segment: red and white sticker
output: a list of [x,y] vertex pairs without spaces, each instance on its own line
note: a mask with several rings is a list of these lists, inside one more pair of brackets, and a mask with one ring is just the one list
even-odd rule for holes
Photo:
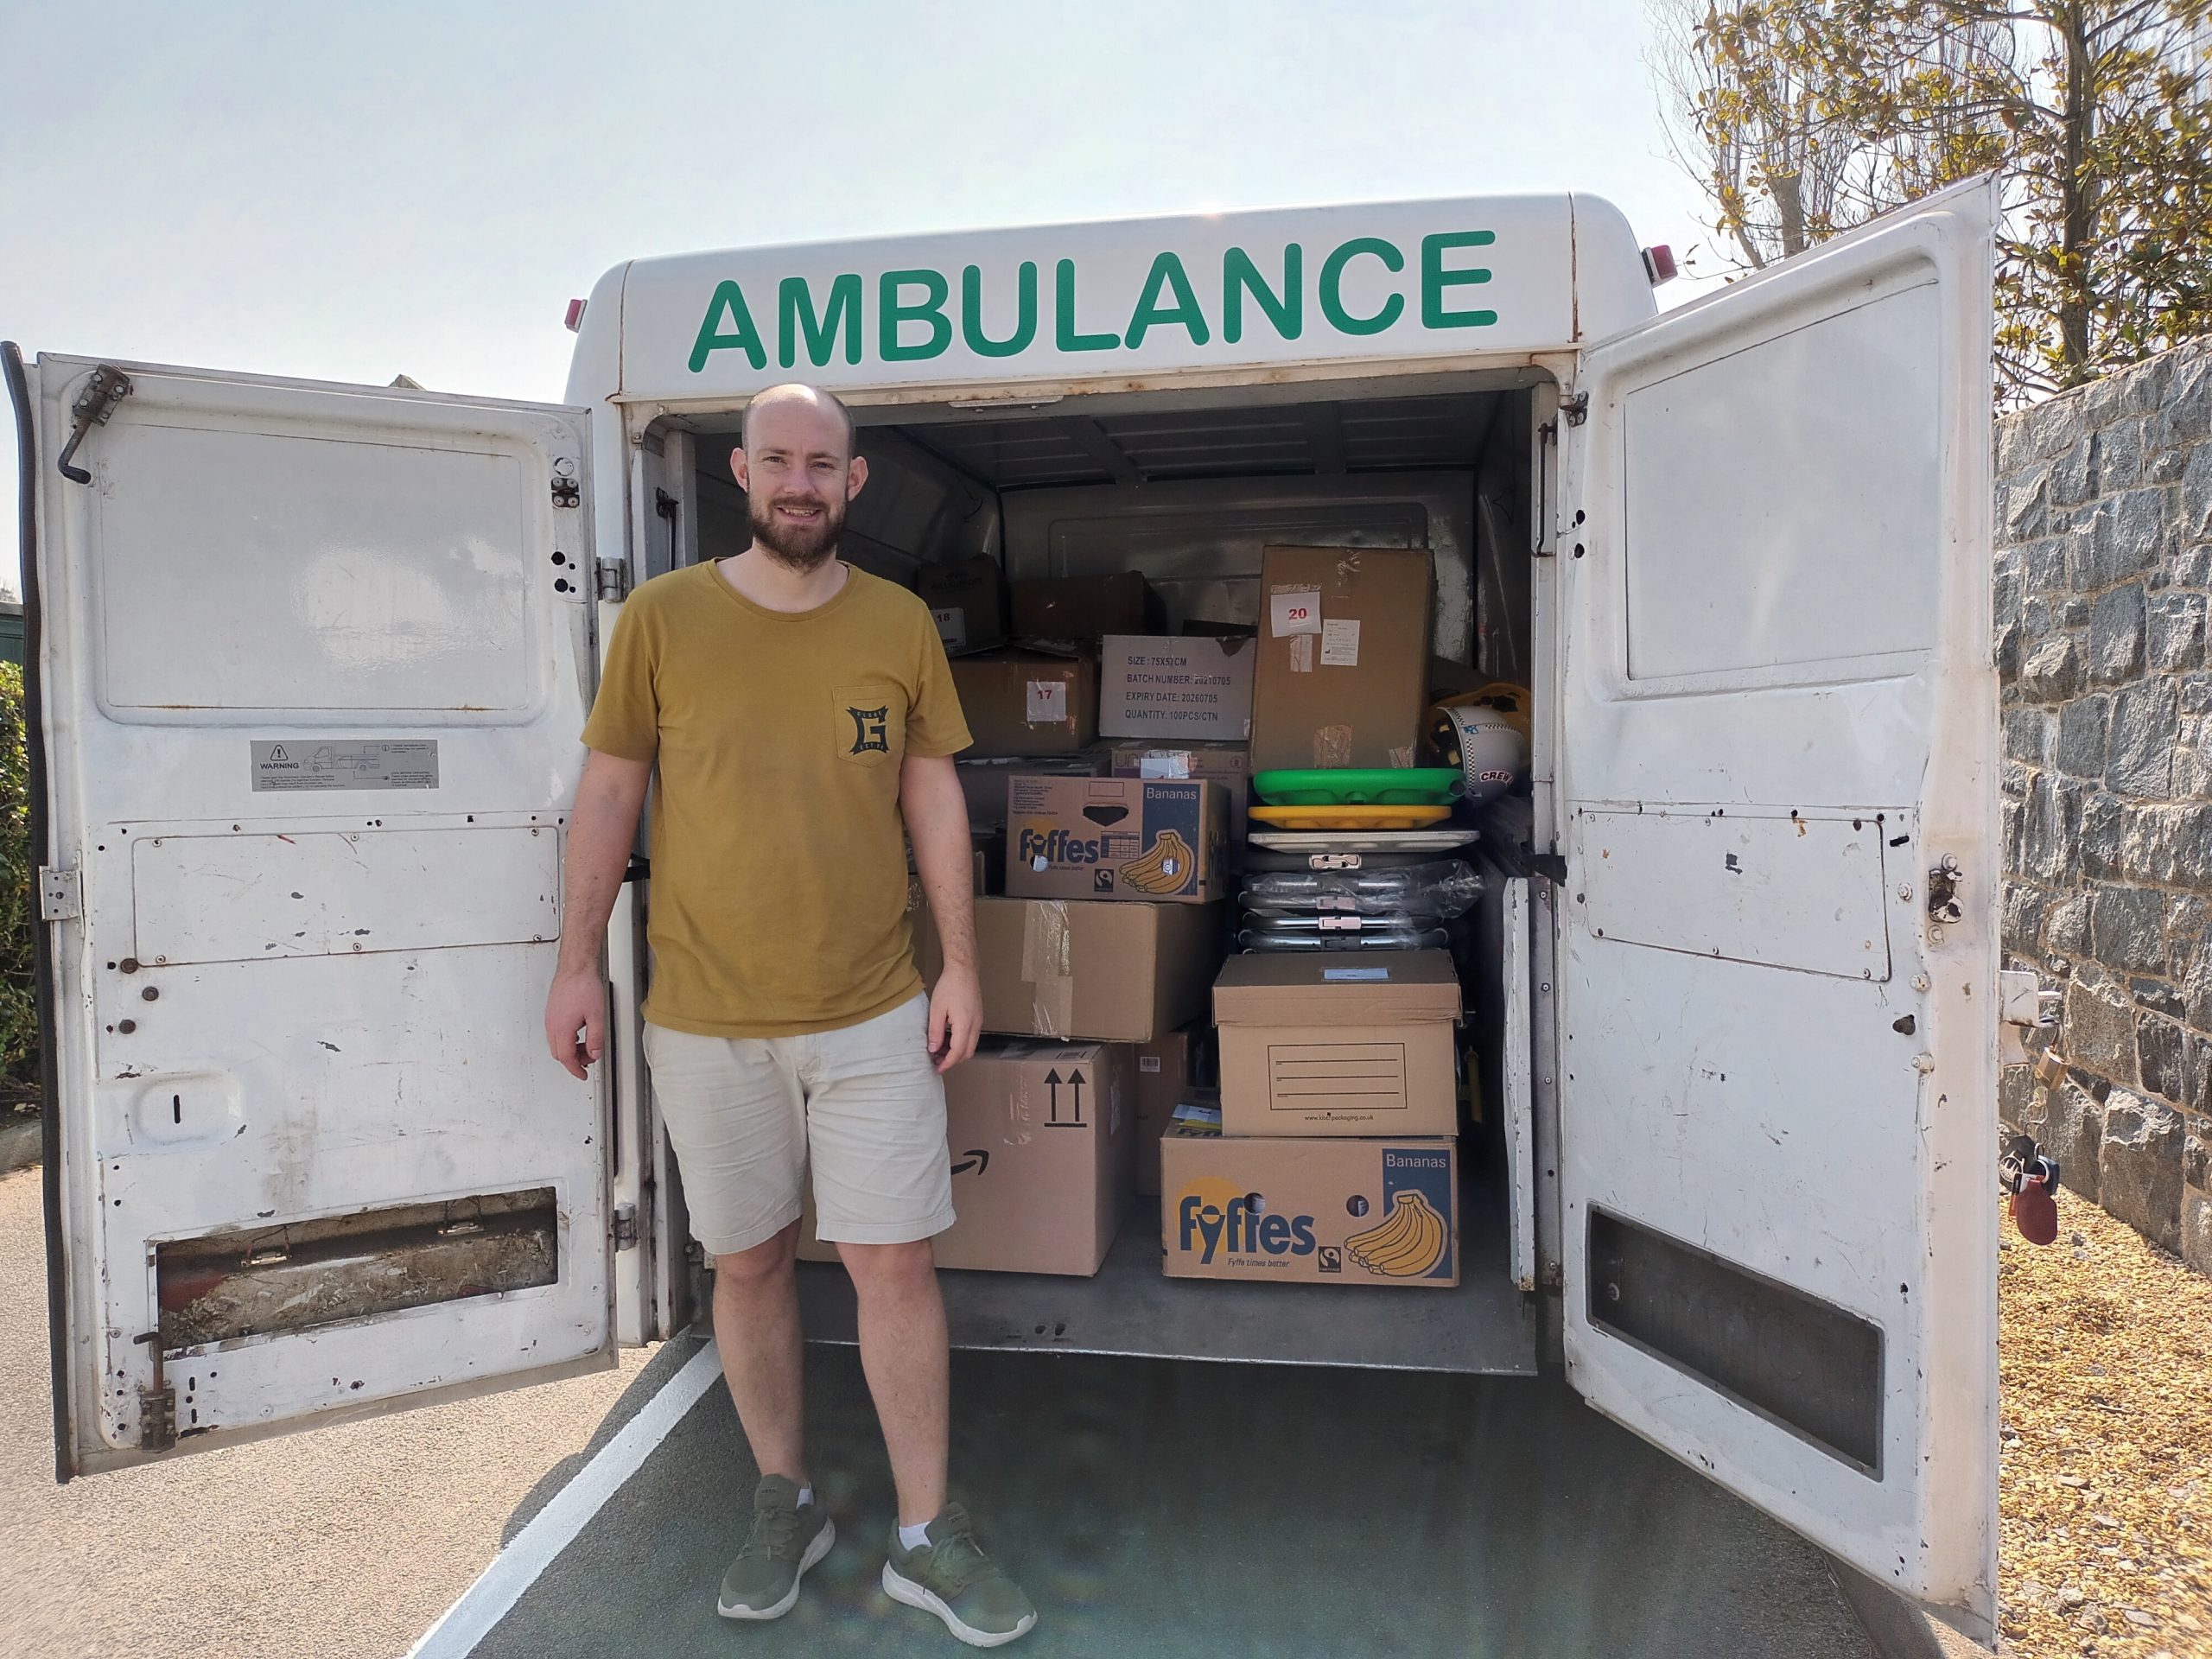
[[1319,589],[1277,590],[1269,595],[1269,625],[1272,637],[1319,634],[1323,631]]

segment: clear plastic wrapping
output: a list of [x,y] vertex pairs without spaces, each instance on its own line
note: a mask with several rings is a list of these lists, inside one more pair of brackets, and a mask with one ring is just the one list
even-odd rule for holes
[[1250,952],[1397,950],[1442,948],[1449,944],[1449,933],[1439,924],[1400,914],[1376,917],[1349,915],[1264,916],[1252,913],[1237,937],[1241,949]]
[[1483,889],[1480,878],[1470,864],[1459,860],[1440,860],[1394,868],[1257,873],[1248,874],[1240,898],[1246,907],[1258,918],[1392,917],[1423,922],[1458,918],[1473,907]]

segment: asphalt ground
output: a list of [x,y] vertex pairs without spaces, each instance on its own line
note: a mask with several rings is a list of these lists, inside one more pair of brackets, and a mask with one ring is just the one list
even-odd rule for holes
[[506,1535],[573,1467],[650,1355],[626,1353],[620,1370],[77,1480],[63,1487],[54,1483],[40,1179],[36,1168],[0,1177],[0,1656],[153,1659],[388,1659],[403,1653],[491,1560]]
[[[953,1489],[978,1518],[985,1542],[1039,1602],[1040,1623],[1020,1649],[1032,1656],[1443,1655],[1676,1659],[1871,1659],[1875,1651],[1817,1550],[1589,1411],[1557,1380],[1222,1365],[1052,1354],[956,1353]],[[934,1620],[883,1596],[877,1579],[893,1509],[890,1479],[854,1350],[810,1347],[808,1381],[814,1480],[841,1533],[791,1616],[773,1624],[733,1624],[713,1611],[718,1578],[743,1537],[755,1471],[724,1389],[711,1386],[473,1650],[476,1659],[563,1659],[566,1656],[882,1656],[959,1650]],[[682,1357],[672,1342],[655,1371]]]

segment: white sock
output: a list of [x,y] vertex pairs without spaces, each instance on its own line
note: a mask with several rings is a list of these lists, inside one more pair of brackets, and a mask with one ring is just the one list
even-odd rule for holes
[[800,1488],[796,1501],[796,1507],[803,1508],[812,1504],[814,1501],[814,1491],[810,1484]]
[[925,1522],[918,1525],[909,1526],[902,1524],[898,1528],[900,1548],[911,1551],[920,1548],[928,1542],[927,1535],[928,1523]]

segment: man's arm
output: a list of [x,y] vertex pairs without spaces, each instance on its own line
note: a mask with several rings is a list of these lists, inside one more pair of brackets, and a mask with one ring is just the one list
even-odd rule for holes
[[942,949],[944,966],[931,997],[927,1030],[929,1047],[942,1073],[973,1055],[980,1033],[982,1011],[974,934],[972,852],[966,805],[952,757],[908,757],[901,763],[900,809]]
[[609,918],[632,852],[653,765],[595,750],[589,752],[569,818],[564,869],[564,903],[558,960],[545,1011],[545,1034],[553,1058],[580,1080],[605,1050],[607,995],[600,959]]

